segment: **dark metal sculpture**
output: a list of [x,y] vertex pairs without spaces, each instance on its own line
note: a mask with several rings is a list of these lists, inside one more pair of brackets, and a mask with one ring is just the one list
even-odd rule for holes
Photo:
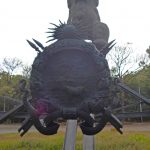
[[[25,91],[24,104],[28,110],[32,118],[28,118],[25,124],[27,124],[32,121],[37,130],[43,134],[50,135],[56,133],[59,126],[58,122],[62,119],[78,119],[80,122],[80,126],[84,134],[92,135],[97,133],[102,130],[108,121],[121,133],[123,132],[119,129],[123,127],[122,126],[119,120],[114,116],[113,116],[108,108],[110,105],[111,100],[110,83],[111,85],[110,71],[106,60],[103,51],[106,53],[114,46],[113,41],[109,43],[99,52],[96,48],[94,44],[85,42],[81,37],[75,26],[68,24],[63,24],[61,21],[59,26],[55,25],[55,27],[52,32],[51,29],[49,33],[53,33],[52,38],[48,42],[52,40],[57,40],[56,42],[44,48],[41,43],[33,39],[34,43],[28,41],[31,47],[38,51],[39,53],[32,65],[32,69],[30,83],[30,87],[32,99],[27,101],[29,92]],[[91,114],[96,114],[101,112],[101,116],[98,121],[91,117]],[[42,116],[43,118],[44,125],[41,124],[40,119]],[[39,48],[35,44],[37,44],[43,52],[39,50]]]
[[34,43],[28,40],[29,45],[36,50],[38,54],[33,63],[30,81],[30,90],[26,88],[26,84],[25,80],[20,80],[20,89],[23,93],[23,103],[4,115],[0,119],[0,123],[4,122],[9,117],[21,109],[26,108],[28,115],[19,130],[21,137],[34,125],[39,132],[45,135],[49,135],[56,134],[61,122],[70,119],[77,119],[83,133],[89,135],[93,135],[101,131],[109,121],[121,134],[122,123],[111,113],[111,107],[113,107],[112,100],[115,94],[112,90],[110,86],[115,85],[119,88],[137,97],[145,103],[150,104],[150,100],[143,97],[117,80],[113,81],[110,75],[110,71],[105,56],[114,45],[114,41],[107,44],[100,50],[98,50],[93,43],[86,42],[82,37],[74,25],[61,23],[60,21],[60,25],[54,25],[55,27],[47,33],[52,33],[52,38],[47,41],[58,40],[46,47],[45,47],[39,42],[33,38]]
[[[109,33],[109,29],[107,25],[101,22],[97,7],[99,3],[99,0],[67,0],[69,11],[69,15],[67,24],[60,22],[60,25],[51,24],[55,26],[48,31],[48,42],[56,40],[56,41],[45,48],[38,40],[33,39],[33,42],[26,40],[29,44],[38,54],[33,63],[30,81],[30,89],[26,89],[26,80],[21,80],[19,85],[20,89],[23,94],[23,102],[19,105],[2,116],[0,116],[0,124],[8,118],[15,114],[17,112],[25,108],[27,112],[27,116],[19,130],[21,137],[34,125],[39,132],[45,135],[49,135],[56,134],[61,122],[69,119],[73,119],[77,120],[83,133],[88,135],[92,135],[96,134],[102,130],[109,121],[121,134],[122,123],[111,113],[111,108],[113,108],[113,99],[117,91],[113,91],[111,87],[115,85],[119,89],[123,90],[137,97],[145,103],[150,104],[150,100],[143,97],[117,80],[113,81],[110,75],[109,67],[105,57],[114,45],[114,41],[108,43]],[[85,41],[86,39],[91,40],[91,43]]]
[[[51,135],[57,133],[59,126],[59,122],[63,120],[72,119],[78,119],[81,128],[84,134],[92,135],[97,133],[103,129],[107,122],[109,122],[121,133],[123,132],[119,129],[123,127],[122,126],[119,120],[112,114],[108,108],[110,105],[111,99],[110,85],[111,83],[110,72],[105,56],[103,52],[107,53],[112,47],[114,40],[101,49],[101,52],[97,50],[94,44],[86,42],[81,37],[75,26],[68,24],[63,24],[61,21],[59,26],[55,25],[55,29],[48,31],[53,33],[52,38],[48,42],[52,40],[57,40],[56,42],[46,47],[44,47],[41,43],[34,39],[33,38],[34,43],[28,40],[27,41],[31,47],[35,49],[38,53],[38,54],[33,63],[32,68],[30,83],[31,99],[30,96],[29,91],[26,87],[26,83],[23,79],[20,83],[20,89],[24,94],[23,99],[23,103],[16,109],[12,110],[11,114],[19,110],[20,108],[25,107],[29,113],[29,117],[26,118],[23,124],[19,130],[22,136],[27,132],[33,124],[40,133],[47,135]],[[100,112],[101,115],[98,120],[98,121],[91,117],[91,114],[99,114]],[[1,120],[2,123],[9,115],[6,114]],[[41,118],[43,121],[41,124]]]
[[[69,17],[66,25],[60,21],[59,25],[51,24],[55,26],[48,31],[48,42],[56,40],[56,41],[45,48],[38,40],[33,39],[33,42],[27,40],[28,43],[38,54],[33,63],[30,81],[30,89],[26,89],[26,80],[21,80],[19,86],[20,90],[23,94],[23,102],[19,105],[2,116],[0,116],[0,123],[1,123],[22,109],[26,109],[27,113],[27,116],[18,130],[22,136],[34,125],[39,132],[45,135],[51,135],[56,134],[61,122],[71,119],[77,120],[84,135],[93,135],[99,133],[105,126],[109,122],[116,128],[118,132],[122,133],[122,125],[118,118],[111,113],[111,108],[113,108],[113,99],[117,91],[113,91],[111,87],[116,86],[119,90],[123,90],[138,98],[147,104],[150,104],[150,100],[145,98],[117,80],[113,81],[110,75],[109,67],[106,58],[105,58],[107,54],[115,44],[114,41],[108,43],[109,33],[109,29],[106,24],[101,22],[97,9],[99,0],[67,0],[69,11]],[[91,40],[91,43],[84,40],[86,39]]]
[[75,25],[76,27],[80,32],[82,37],[85,39],[91,40],[94,43],[98,50],[101,50],[104,45],[108,44],[109,33],[109,29],[107,25],[101,21],[100,16],[98,12],[97,8],[99,4],[99,0],[67,0],[69,11],[69,15],[67,23]]

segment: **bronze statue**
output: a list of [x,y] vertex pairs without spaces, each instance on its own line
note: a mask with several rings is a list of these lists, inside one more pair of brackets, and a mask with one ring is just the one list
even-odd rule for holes
[[[26,88],[26,83],[24,79],[19,82],[20,91],[23,92],[22,103],[2,116],[0,119],[0,123],[4,122],[7,119],[12,116],[17,112],[25,109],[28,115],[19,129],[20,135],[22,136],[34,125],[39,132],[45,135],[49,135],[56,134],[61,122],[72,119],[73,120],[77,120],[83,133],[87,135],[93,135],[99,133],[109,121],[121,134],[122,123],[118,119],[118,118],[111,113],[111,109],[115,108],[114,105],[113,100],[119,90],[121,89],[136,97],[143,102],[150,105],[150,100],[145,98],[116,79],[111,78],[109,66],[105,57],[115,44],[114,41],[108,43],[109,31],[107,25],[101,22],[97,9],[99,0],[68,0],[68,6],[70,10],[68,22],[67,24],[60,22],[60,25],[53,24],[55,28],[49,28],[48,42],[55,40],[55,42],[45,47],[37,40],[33,39],[33,42],[27,40],[30,46],[38,52],[38,53],[32,65],[32,69],[30,79],[30,89]],[[93,43],[85,41],[85,39],[90,39]],[[111,88],[115,86],[115,90]],[[94,117],[91,116],[92,113]]]
[[99,0],[67,0],[68,4],[69,12],[69,17],[67,23],[75,25],[78,30],[82,33],[82,37],[85,39],[91,40],[96,46],[99,50],[108,43],[109,34],[109,30],[108,26],[104,23],[101,22],[100,17],[98,12],[97,7],[99,3]]
[[[39,42],[33,38],[34,43],[28,40],[29,45],[36,50],[38,54],[33,63],[32,68],[30,80],[30,90],[32,98],[33,99],[29,99],[28,90],[24,89],[24,96],[23,100],[24,104],[30,115],[30,117],[23,124],[19,130],[24,132],[20,132],[22,137],[33,124],[41,134],[49,135],[56,134],[60,124],[64,120],[73,119],[77,119],[82,122],[79,124],[83,134],[92,135],[96,134],[102,130],[105,126],[108,121],[121,133],[122,124],[110,111],[108,107],[111,105],[111,94],[110,87],[111,83],[110,72],[104,53],[108,52],[113,46],[113,41],[105,45],[105,47],[99,51],[97,49],[93,43],[86,42],[78,31],[74,25],[68,24],[63,24],[60,20],[60,25],[53,24],[55,27],[49,30],[50,36],[47,38],[50,38],[48,42],[55,40],[55,42],[46,47],[45,47]],[[97,120],[93,119],[90,115],[91,114],[97,114],[101,113],[101,116]],[[43,123],[41,125],[40,119],[44,114]]]
[[[114,41],[108,43],[108,33],[109,35],[108,27],[104,24],[100,22],[100,18],[96,7],[98,6],[98,0],[69,0],[68,4],[70,11],[69,19],[67,24],[60,22],[60,25],[53,24],[55,28],[49,28],[48,42],[55,40],[55,42],[45,47],[37,40],[33,39],[33,42],[27,40],[30,46],[38,52],[37,56],[32,65],[32,69],[30,79],[30,89],[26,88],[26,83],[23,79],[19,85],[21,93],[23,91],[23,103],[15,109],[12,110],[5,115],[0,119],[0,123],[6,120],[11,115],[24,107],[29,114],[19,129],[20,135],[22,136],[34,125],[39,132],[45,135],[49,135],[56,134],[61,122],[70,119],[77,119],[83,134],[92,135],[96,134],[102,130],[109,121],[121,134],[122,123],[110,112],[109,108],[111,101],[111,91],[110,87],[111,83],[110,70],[105,56],[114,45]],[[90,114],[102,114],[98,119],[92,118]],[[85,39],[90,39],[93,43],[85,41]],[[97,43],[95,47],[94,42]]]

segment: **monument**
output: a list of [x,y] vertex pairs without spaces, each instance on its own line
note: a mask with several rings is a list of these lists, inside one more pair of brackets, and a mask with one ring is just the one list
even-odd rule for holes
[[106,24],[101,22],[97,8],[99,1],[97,0],[68,0],[69,16],[67,23],[62,23],[61,20],[59,25],[53,24],[54,28],[48,30],[49,37],[48,42],[55,40],[54,42],[45,47],[37,40],[33,39],[33,42],[27,40],[30,46],[37,51],[37,56],[33,62],[30,80],[30,89],[26,89],[26,80],[21,80],[19,85],[20,89],[23,94],[23,103],[18,106],[0,118],[0,124],[15,113],[23,108],[27,110],[28,115],[19,129],[20,135],[22,136],[34,125],[39,132],[45,135],[51,135],[56,134],[61,122],[64,122],[68,120],[77,120],[78,123],[84,135],[94,135],[100,132],[105,126],[109,122],[116,128],[118,132],[122,133],[122,123],[111,113],[112,101],[115,92],[111,90],[111,86],[115,85],[135,96],[142,100],[145,103],[150,104],[150,101],[116,80],[113,81],[110,75],[110,70],[106,58],[107,53],[110,51],[115,44],[114,41],[108,42],[109,34],[109,30]]
[[[15,110],[25,107],[29,115],[25,120],[19,130],[22,137],[29,129],[33,125],[41,134],[48,135],[56,134],[61,122],[72,119],[77,120],[83,133],[87,135],[94,135],[100,132],[105,126],[109,122],[121,133],[122,124],[111,112],[110,108],[113,96],[110,88],[112,83],[108,64],[105,57],[114,45],[114,40],[108,43],[109,31],[107,25],[101,22],[100,19],[97,8],[99,0],[68,0],[69,16],[67,23],[62,23],[61,20],[59,25],[53,24],[54,28],[48,30],[49,37],[48,42],[56,40],[48,46],[44,46],[37,40],[33,39],[33,42],[27,40],[30,46],[38,52],[37,56],[33,62],[30,80],[30,89],[27,89],[25,80],[20,80],[20,89],[23,94],[23,104]],[[94,116],[99,113],[98,120]],[[87,42],[86,40],[91,40],[91,42]]]
[[[107,122],[109,122],[121,133],[123,132],[119,129],[123,127],[122,126],[119,120],[112,114],[108,107],[110,106],[112,97],[110,88],[111,82],[110,71],[104,54],[103,56],[103,52],[108,52],[112,47],[113,41],[105,45],[102,49],[98,50],[93,43],[89,43],[85,41],[75,25],[71,24],[63,24],[61,21],[59,25],[52,24],[56,27],[54,29],[49,31],[48,33],[51,32],[50,39],[48,42],[54,40],[58,40],[46,47],[45,47],[37,41],[33,39],[35,44],[30,41],[28,41],[31,47],[38,51],[38,54],[33,63],[30,81],[30,89],[32,98],[33,99],[29,100],[27,95],[28,91],[24,89],[25,94],[24,99],[24,104],[28,110],[32,118],[32,122],[39,132],[43,134],[50,135],[56,133],[59,126],[59,121],[62,120],[76,119],[80,122],[80,126],[83,133],[89,135],[93,135],[99,132],[103,129]],[[101,113],[101,116],[98,121],[91,117],[91,114],[98,114]],[[40,118],[44,115],[43,121],[45,125],[44,127],[40,122]]]
[[82,35],[83,39],[87,39],[92,41],[96,46],[98,50],[101,50],[103,46],[104,46],[108,43],[109,33],[109,29],[107,25],[101,21],[97,8],[99,4],[99,0],[67,0],[68,4],[69,11],[69,15],[67,23],[70,24],[74,24],[78,30],[79,30]]

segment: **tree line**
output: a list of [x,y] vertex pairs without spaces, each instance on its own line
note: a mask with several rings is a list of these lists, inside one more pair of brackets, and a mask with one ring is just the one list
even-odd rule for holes
[[[131,88],[136,91],[140,94],[148,98],[150,98],[150,47],[146,49],[145,53],[136,57],[134,53],[133,52],[132,46],[131,48],[129,44],[124,45],[126,46],[116,46],[110,53],[108,57],[109,61],[111,65],[111,71],[112,77],[116,78],[116,77],[120,79],[120,80]],[[149,111],[150,109],[148,108],[150,107],[145,104],[139,102],[135,97],[128,95],[123,92],[119,92],[117,96],[117,100],[119,101],[120,107],[122,112],[130,112]]]
[[14,107],[14,105],[17,105],[17,102],[14,100],[18,100],[18,102],[21,98],[21,94],[19,89],[19,85],[18,85],[20,80],[22,79],[29,80],[31,70],[31,66],[24,64],[23,63],[20,59],[16,58],[4,58],[0,64],[0,111],[7,111]]
[[[117,77],[118,78],[135,90],[147,97],[150,98],[150,47],[149,47],[145,50],[145,54],[137,57],[133,57],[134,55],[133,51],[129,44],[127,44],[123,46],[118,46],[114,47],[107,58],[108,60],[112,76],[113,78]],[[4,58],[0,64],[0,110],[1,112],[4,108],[4,101],[1,97],[8,97],[19,100],[21,99],[21,95],[19,91],[19,88],[18,84],[21,79],[25,79],[25,80],[29,81],[31,69],[31,66],[23,64],[23,62],[17,58]],[[122,99],[124,99],[123,105],[132,103],[133,98],[130,97],[122,94]],[[8,106],[12,104],[12,103],[11,99],[7,104]]]

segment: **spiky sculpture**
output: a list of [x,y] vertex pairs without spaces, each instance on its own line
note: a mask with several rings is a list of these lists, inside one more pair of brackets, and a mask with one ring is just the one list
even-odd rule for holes
[[[34,39],[33,40],[36,43],[36,45],[30,41],[28,40],[27,41],[29,45],[30,45],[32,48],[35,49],[35,51],[37,51],[38,53],[41,53],[46,48],[38,41]],[[42,51],[41,50],[39,50],[39,48],[42,49]],[[38,45],[36,46],[36,45]],[[38,47],[40,47],[38,48]],[[38,47],[37,46],[38,46]]]
[[[48,38],[50,38],[47,42],[56,40],[57,41],[45,47],[37,40],[33,39],[32,38],[33,42],[27,40],[30,46],[38,52],[38,54],[33,63],[32,68],[30,80],[30,87],[31,95],[32,99],[29,99],[29,91],[25,87],[25,83],[23,82],[20,83],[20,89],[24,92],[23,101],[24,105],[28,111],[30,115],[25,121],[19,131],[22,137],[33,124],[37,130],[42,134],[49,135],[56,134],[59,127],[59,119],[77,119],[81,121],[80,126],[83,133],[88,135],[92,135],[97,133],[101,131],[104,127],[108,121],[121,133],[122,126],[115,116],[113,116],[107,107],[110,105],[110,97],[111,93],[110,88],[111,83],[110,76],[110,71],[105,56],[114,45],[114,41],[107,44],[98,51],[96,47],[92,42],[87,42],[83,39],[83,35],[79,32],[75,26],[71,24],[65,24],[60,21],[60,24],[58,25],[51,23],[55,28],[49,28],[50,31],[46,32],[49,34]],[[101,115],[98,120],[90,116],[91,113],[95,115],[101,113]],[[40,119],[44,114],[43,123],[41,125]]]
[[[79,32],[74,25],[70,24],[66,24],[65,21],[63,24],[59,19],[60,24],[58,25],[57,25],[53,23],[49,23],[55,27],[53,28],[49,28],[48,27],[49,31],[45,33],[52,34],[47,37],[48,38],[50,38],[46,43],[56,40],[69,39],[83,39],[81,38],[82,36],[83,35],[79,34]],[[40,42],[34,39],[31,39],[35,42],[34,43],[28,40],[27,41],[30,46],[36,51],[39,53],[41,53],[45,48]]]
[[45,33],[52,34],[46,38],[51,38],[51,39],[47,41],[47,43],[54,40],[70,39],[76,38],[77,39],[81,39],[81,36],[75,26],[71,24],[62,23],[63,22],[59,21],[60,23],[61,24],[57,25],[52,23],[49,23],[55,27],[56,28],[47,28],[51,31],[49,31]]

